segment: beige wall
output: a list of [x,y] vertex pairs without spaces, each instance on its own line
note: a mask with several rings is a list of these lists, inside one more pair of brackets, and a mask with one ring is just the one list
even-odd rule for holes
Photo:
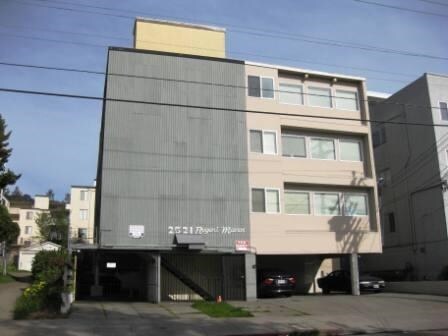
[[[21,209],[18,211],[19,215],[19,219],[17,222],[19,226],[20,230],[20,234],[18,238],[17,243],[21,245],[25,244],[27,242],[36,242],[40,240],[39,237],[40,234],[38,225],[36,223],[36,219],[41,213],[48,212],[48,210],[34,209]],[[31,233],[26,233],[26,227],[31,227]],[[28,214],[30,214],[30,218],[29,219]]]
[[[247,113],[247,129],[275,130],[277,134],[277,155],[251,153],[249,140],[249,188],[259,187],[278,188],[280,192],[280,214],[251,213],[251,244],[259,254],[311,254],[334,253],[372,253],[381,251],[381,236],[379,231],[377,194],[369,125],[361,120],[369,117],[367,105],[363,101],[365,94],[364,82],[357,80],[338,79],[334,81],[332,77],[309,74],[308,79],[301,72],[279,75],[278,68],[246,64],[246,75],[273,77],[274,81],[274,90],[278,90],[279,78],[284,82],[304,85],[304,105],[290,105],[279,103],[277,91],[272,99],[247,96],[247,110],[275,112],[285,114],[302,114],[315,116],[360,119],[353,121],[311,118],[285,115],[268,115]],[[369,215],[360,217],[346,216],[292,215],[284,213],[283,195],[285,183],[292,183],[299,189],[339,191],[357,191],[369,193]],[[338,160],[322,160],[307,158],[296,158],[282,157],[281,138],[281,127],[296,130],[304,134],[325,135],[337,137],[358,136],[363,142],[363,162],[350,162]],[[360,101],[359,111],[350,111],[333,108],[312,107],[308,105],[307,86],[331,87],[333,96],[337,88],[342,89],[357,90]]]
[[[77,239],[78,235],[79,229],[87,229],[87,242],[93,243],[94,231],[94,222],[95,200],[95,188],[86,186],[86,187],[79,186],[81,187],[71,187],[70,197],[70,204],[68,207],[70,211],[70,229],[72,238]],[[81,214],[82,210],[86,210],[86,216],[83,218]],[[84,200],[81,199],[81,195],[82,191],[84,194]]]
[[34,199],[34,208],[38,209],[47,210],[49,209],[49,204],[50,200],[48,196],[38,196],[36,195]]
[[225,58],[225,31],[222,29],[203,26],[169,22],[154,20],[137,19],[135,24],[134,41],[134,47],[138,49],[142,49],[169,52],[205,56],[218,57]]

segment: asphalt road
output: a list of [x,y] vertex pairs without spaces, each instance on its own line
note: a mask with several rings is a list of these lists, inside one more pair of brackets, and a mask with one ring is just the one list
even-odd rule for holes
[[275,335],[295,331],[317,329],[332,335],[355,334],[369,334],[381,336],[403,335],[410,336],[435,336],[448,335],[448,297],[434,296],[384,293],[355,297],[347,295],[307,296],[297,296],[289,298],[265,299],[252,302],[233,302],[232,304],[247,308],[255,315],[251,318],[217,319],[208,317],[193,309],[189,303],[163,303],[158,305],[146,303],[102,302],[79,302],[75,304],[72,314],[67,319],[24,321],[1,321],[0,326],[0,336],[21,335],[46,336],[50,335],[71,336],[102,335],[217,335],[225,336],[244,335]]

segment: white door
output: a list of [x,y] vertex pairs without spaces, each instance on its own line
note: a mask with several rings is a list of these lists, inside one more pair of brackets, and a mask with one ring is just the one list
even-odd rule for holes
[[35,255],[35,253],[30,253],[22,252],[21,254],[20,252],[19,264],[18,269],[20,270],[31,271],[32,265]]

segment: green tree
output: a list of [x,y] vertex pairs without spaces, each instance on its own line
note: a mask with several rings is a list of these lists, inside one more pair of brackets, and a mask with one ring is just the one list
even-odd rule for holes
[[9,146],[9,142],[8,142],[11,132],[6,130],[7,126],[5,121],[0,113],[0,189],[4,189],[9,185],[14,185],[21,175],[15,173],[6,167],[10,156],[13,150]]
[[68,215],[66,210],[62,209],[56,209],[50,212],[45,212],[38,215],[36,219],[36,224],[38,225],[40,234],[39,237],[42,241],[50,241],[63,246],[67,246],[67,238],[69,226],[68,223]]
[[2,274],[6,276],[6,271],[7,267],[6,266],[7,260],[6,251],[6,247],[11,244],[15,243],[20,232],[20,229],[17,223],[13,222],[9,213],[6,207],[0,204],[0,242],[6,246],[2,246],[2,253],[4,250],[3,259],[3,267]]

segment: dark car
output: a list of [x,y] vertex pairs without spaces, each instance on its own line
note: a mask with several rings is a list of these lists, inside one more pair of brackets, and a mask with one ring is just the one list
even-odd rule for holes
[[[342,270],[338,270],[331,273],[324,277],[317,280],[319,286],[322,290],[325,295],[333,291],[351,292],[351,281],[350,272]],[[373,291],[378,292],[385,288],[385,281],[380,278],[368,275],[360,275],[359,278],[360,291]]]
[[257,272],[258,284],[258,294],[260,297],[273,296],[284,295],[288,296],[292,295],[295,290],[296,283],[296,279],[291,273],[276,269],[262,269]]

